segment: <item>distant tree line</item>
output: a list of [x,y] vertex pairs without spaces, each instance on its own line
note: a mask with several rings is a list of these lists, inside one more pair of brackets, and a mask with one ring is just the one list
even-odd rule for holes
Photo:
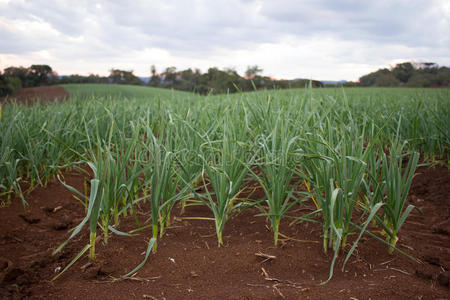
[[[162,73],[158,74],[154,65],[151,68],[151,76],[148,85],[155,87],[171,88],[179,90],[195,92],[201,94],[214,94],[233,93],[243,91],[250,91],[264,89],[280,89],[304,87],[309,83],[309,80],[300,79],[294,80],[278,80],[265,76],[260,75],[263,70],[256,66],[249,66],[246,71],[244,76],[240,76],[236,70],[229,68],[222,70],[215,67],[209,68],[207,72],[203,73],[198,69],[192,70],[191,68],[181,71],[177,71],[175,67],[168,67]],[[319,81],[312,81],[313,87],[321,87],[324,85]]]
[[[63,76],[58,76],[49,65],[33,65],[29,68],[19,67],[9,67],[0,72],[0,96],[11,95],[20,89],[26,87],[32,87],[55,84],[90,83],[145,85],[149,86],[187,91],[203,94],[210,94],[233,93],[243,91],[249,91],[263,89],[280,89],[304,87],[309,84],[309,80],[304,79],[290,80],[276,80],[269,77],[260,75],[263,70],[257,66],[249,66],[244,76],[240,76],[235,69],[227,69],[221,70],[215,67],[209,68],[207,72],[203,73],[198,69],[193,70],[189,68],[185,70],[179,71],[174,67],[168,67],[162,73],[158,73],[155,66],[151,66],[150,71],[150,76],[148,80],[143,80],[135,75],[132,70],[111,69],[109,76],[105,77],[92,74],[88,76],[75,75]],[[312,87],[321,87],[324,85],[319,81],[312,80]]]
[[[110,76],[101,76],[92,74],[88,76],[74,75],[60,76],[47,65],[32,65],[28,67],[9,67],[0,72],[0,96],[12,95],[21,88],[56,84],[87,83],[121,84],[142,85],[187,91],[203,94],[212,94],[231,93],[264,89],[276,89],[299,88],[305,87],[310,81],[306,79],[284,80],[278,80],[261,74],[263,70],[256,65],[248,67],[244,76],[240,76],[236,70],[229,68],[221,70],[215,67],[209,68],[207,72],[203,73],[198,69],[192,70],[191,68],[179,71],[174,67],[167,67],[163,72],[158,73],[155,66],[151,66],[149,80],[143,80],[135,75],[132,70],[110,69]],[[389,86],[394,87],[398,86],[415,87],[450,87],[450,69],[446,67],[441,67],[434,63],[418,63],[404,62],[389,68],[384,68],[363,76],[356,82],[346,82],[341,85],[349,87],[358,86],[368,87],[373,86]],[[312,87],[321,87],[328,86],[319,81],[311,80]]]
[[32,65],[28,68],[20,67],[9,67],[4,69],[2,74],[0,71],[0,96],[10,95],[14,93],[24,87],[34,87],[38,86],[54,84],[58,82],[57,74],[53,71],[51,67],[47,65]]
[[395,87],[399,86],[414,87],[450,87],[450,68],[446,67],[441,67],[434,63],[421,63],[403,62],[405,63],[400,63],[388,69],[384,68],[360,77],[359,80],[358,86],[372,86]]

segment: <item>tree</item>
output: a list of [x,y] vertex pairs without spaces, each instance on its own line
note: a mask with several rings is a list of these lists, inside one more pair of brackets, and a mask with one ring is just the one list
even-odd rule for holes
[[380,69],[376,71],[363,76],[359,78],[359,82],[361,86],[374,86],[378,84],[384,80],[378,78],[380,77],[384,77],[391,73],[392,72],[388,69],[384,68],[385,69]]
[[117,69],[111,69],[110,71],[110,75],[109,77],[112,83],[118,84],[122,84],[141,85],[142,81],[137,77],[133,74],[133,70],[128,71]]
[[7,80],[5,76],[1,74],[0,75],[0,97],[3,97],[8,95],[12,92],[11,91],[9,88]]
[[9,77],[2,75],[0,72],[0,97],[8,96],[9,95],[13,95],[19,90],[22,88],[22,84],[20,79],[17,77],[7,76]]
[[450,68],[446,67],[440,67],[436,75],[436,80],[438,81],[438,85],[441,86],[446,87],[450,87]]
[[403,83],[407,83],[410,77],[411,78],[415,72],[415,68],[412,63],[408,62],[404,62],[406,63],[401,63],[396,65],[392,70],[393,75],[401,82]]
[[378,75],[374,83],[375,86],[383,86],[394,87],[399,85],[399,82],[395,76],[390,72],[388,73],[382,73]]
[[28,87],[32,86],[32,81],[31,83],[29,76],[28,78],[29,68],[22,67],[18,67],[10,66],[12,67],[5,68],[4,71],[4,76],[7,78],[15,77],[19,79],[21,81],[21,85],[24,87]]
[[52,84],[57,80],[57,74],[53,71],[51,67],[47,65],[32,65],[28,68],[20,67],[14,67],[12,66],[4,69],[4,76],[7,78],[17,78],[21,83],[21,87],[31,87]]
[[176,67],[172,66],[173,67],[167,67],[165,71],[161,75],[162,80],[163,78],[163,86],[165,87],[169,87],[169,88],[173,87],[176,83],[177,76],[176,71]]
[[[237,91],[235,86],[238,85],[241,78],[236,72],[229,69],[225,69],[225,71],[220,70],[216,67],[212,67],[214,68],[209,68],[207,73],[202,76],[202,81],[204,86],[206,86],[207,93],[213,93],[215,94],[236,92]],[[202,89],[205,90],[205,88]]]
[[195,92],[195,88],[199,83],[199,77],[197,73],[195,72],[190,68],[177,73],[179,78],[180,79],[176,81],[177,83],[177,88],[181,90]]
[[343,83],[343,86],[346,87],[357,87],[358,83],[356,82],[351,81],[347,81]]
[[151,77],[149,82],[149,86],[156,87],[160,85],[161,79],[159,75],[158,76],[156,68],[153,64],[151,67]]
[[406,86],[411,87],[430,87],[432,84],[433,77],[432,74],[422,73],[418,73],[411,76],[411,77],[408,81],[406,85]]
[[51,81],[53,76],[56,76],[51,67],[47,65],[31,65],[31,67],[29,68],[27,76],[32,84],[31,86],[37,86],[48,85]]
[[418,64],[419,66],[419,71],[422,71],[426,73],[437,74],[439,70],[439,68],[438,64],[431,62],[426,62]]
[[397,65],[389,70],[390,69],[381,69],[363,76],[359,80],[359,86],[399,86],[422,87],[445,87],[449,85],[450,79],[450,71],[448,67],[439,67],[436,63],[430,62],[418,63],[404,62]]
[[154,76],[157,74],[157,73],[155,65],[152,65],[151,68],[151,75]]
[[245,76],[250,79],[254,78],[254,77],[263,72],[263,69],[260,68],[256,65],[252,66],[248,66],[246,72],[245,71]]

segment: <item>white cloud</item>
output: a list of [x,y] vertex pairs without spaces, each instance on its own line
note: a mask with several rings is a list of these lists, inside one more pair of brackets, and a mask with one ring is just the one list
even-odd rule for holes
[[355,79],[366,73],[402,60],[431,61],[444,65],[450,65],[450,6],[447,0],[384,1],[328,0],[319,1],[307,0],[299,1],[291,0],[269,1],[258,0],[182,1],[165,0],[128,2],[100,0],[95,1],[79,0],[75,5],[73,1],[42,0],[30,1],[0,1],[0,69],[12,65],[28,65],[32,63],[47,63],[61,74],[78,73],[82,74],[95,73],[106,74],[111,67],[133,69],[137,75],[145,76],[149,74],[150,65],[154,64],[160,69],[169,66],[176,66],[179,70],[190,67],[205,70],[209,67],[235,67],[241,74],[247,65],[257,64],[263,68],[265,74],[280,78]]

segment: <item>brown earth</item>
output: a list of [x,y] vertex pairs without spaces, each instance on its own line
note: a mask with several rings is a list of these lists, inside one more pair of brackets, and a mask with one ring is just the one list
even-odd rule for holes
[[[111,283],[111,279],[126,274],[143,260],[147,242],[151,234],[150,230],[145,230],[135,237],[111,236],[109,244],[97,243],[97,259],[92,265],[85,255],[56,281],[50,281],[60,269],[65,267],[88,242],[87,227],[67,245],[60,254],[52,257],[51,252],[69,236],[68,229],[78,224],[85,214],[84,208],[56,179],[45,188],[37,188],[26,198],[30,205],[25,209],[17,198],[11,205],[0,209],[0,298],[9,299],[259,299],[450,299],[448,280],[450,265],[450,171],[445,167],[420,168],[412,186],[409,201],[421,209],[422,214],[414,210],[401,230],[398,248],[421,260],[418,264],[399,254],[389,255],[386,246],[370,238],[364,238],[342,273],[342,255],[336,267],[334,276],[328,284],[320,285],[328,276],[331,253],[323,254],[321,246],[321,227],[311,223],[302,223],[289,227],[287,222],[282,223],[280,231],[293,239],[285,239],[275,248],[266,218],[253,216],[259,211],[249,209],[226,224],[224,234],[224,246],[218,249],[213,221],[181,219],[185,217],[211,216],[205,207],[191,205],[181,217],[179,207],[175,207],[171,226],[158,244],[158,250],[134,278]],[[82,191],[84,175],[73,171],[65,173],[65,181]],[[127,231],[137,227],[133,218],[122,219],[118,230]],[[149,208],[144,204],[138,214],[142,222],[149,218]],[[265,261],[254,253],[268,254],[276,257]]]
[[12,101],[22,104],[30,105],[38,101],[43,104],[55,101],[57,99],[60,101],[66,100],[69,96],[68,92],[61,86],[54,85],[52,86],[44,86],[40,87],[24,88],[18,91],[15,95],[8,98],[5,97],[1,98],[0,96],[0,103],[5,103]]

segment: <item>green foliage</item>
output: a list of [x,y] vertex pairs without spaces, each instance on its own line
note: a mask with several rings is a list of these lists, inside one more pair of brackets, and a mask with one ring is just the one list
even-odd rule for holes
[[185,98],[197,98],[197,96],[190,93],[157,88],[151,88],[143,86],[129,85],[118,85],[96,84],[68,84],[66,85],[62,85],[66,91],[68,91],[70,95],[81,100],[105,99],[106,98],[115,99],[119,98],[123,100],[125,99],[142,100],[156,100],[161,98],[166,100],[170,99]]
[[256,65],[252,66],[248,66],[246,72],[245,71],[245,76],[248,78],[253,78],[259,74],[262,73],[263,69],[260,68]]
[[412,63],[408,62],[404,62],[406,63],[401,63],[396,65],[391,71],[395,78],[404,84],[405,83],[407,83],[410,78],[414,74],[415,68]]
[[[392,75],[391,73],[388,69],[384,68],[386,69],[381,69],[375,72],[362,76],[359,80],[360,85],[363,86],[380,86],[381,83],[386,82],[386,84],[388,79],[389,79],[393,80],[395,85],[397,80]],[[390,87],[393,84],[389,84]]]
[[[276,80],[266,76],[258,75],[263,71],[257,65],[253,66],[249,66],[245,77],[241,77],[234,69],[228,69],[220,70],[215,67],[209,68],[207,73],[203,73],[198,69],[193,70],[189,68],[185,70],[179,71],[174,67],[167,67],[164,72],[158,74],[155,66],[153,64],[150,69],[151,76],[147,86],[193,92],[201,95],[214,94],[222,94],[265,89],[274,89],[303,88],[309,84],[310,80]],[[20,86],[15,79],[11,87],[0,81],[0,93],[7,95],[13,94],[16,86],[27,87],[32,87],[53,84],[102,84],[145,85],[141,79],[134,75],[132,70],[111,69],[108,77],[91,74],[87,76],[75,75],[58,76],[49,65],[33,65],[28,68],[20,67],[9,67],[4,70],[4,75],[6,79],[11,78],[18,78],[20,81]],[[318,81],[312,81],[312,87],[323,87],[322,83]]]
[[156,87],[160,85],[161,79],[159,75],[158,75],[156,71],[156,68],[153,64],[151,67],[151,77],[149,82],[149,86]]
[[77,75],[75,74],[76,75],[63,76],[56,82],[54,83],[61,84],[78,84],[101,83],[103,84],[110,83],[110,81],[108,77],[103,77],[98,75],[92,74],[86,77],[86,76]]
[[143,83],[140,79],[133,74],[133,71],[128,71],[117,69],[111,69],[110,72],[109,78],[111,83],[117,84],[138,85],[142,85]]
[[56,75],[53,71],[51,67],[47,65],[33,65],[28,68],[20,67],[9,67],[4,69],[3,75],[0,73],[0,96],[13,95],[19,90],[23,87],[31,87],[51,84],[56,82]]
[[28,87],[32,86],[32,82],[28,76],[29,72],[29,68],[20,67],[16,67],[10,66],[12,67],[5,68],[4,71],[4,76],[8,78],[11,77],[16,77],[20,80],[23,87]]
[[31,86],[38,86],[47,85],[53,83],[54,81],[52,80],[54,75],[55,75],[51,67],[47,65],[31,65],[29,69],[28,68],[27,76],[28,84]]
[[[205,141],[199,154],[203,160],[203,166],[202,177],[206,193],[200,195],[197,193],[199,200],[203,202],[212,212],[214,216],[217,237],[219,246],[223,245],[222,233],[225,225],[232,217],[239,213],[245,207],[245,203],[237,199],[240,192],[248,171],[246,164],[251,163],[251,158],[246,158],[247,151],[250,150],[249,145],[245,140],[246,134],[245,129],[236,126],[233,122],[233,112],[227,111],[225,117],[220,122],[222,130],[218,134],[221,139],[215,140],[209,135],[205,136]],[[210,187],[206,186],[207,178],[210,183]]]
[[4,97],[10,95],[14,95],[22,87],[20,79],[17,77],[7,77],[1,74],[0,75],[0,97]]
[[447,67],[440,67],[433,63],[414,64],[410,62],[404,62],[406,63],[401,63],[390,69],[381,69],[363,76],[359,80],[359,86],[381,86],[392,87],[396,86],[421,87],[447,87],[450,82],[450,69]]
[[[384,242],[394,251],[398,232],[412,209],[406,201],[411,181],[417,166],[418,152],[426,157],[446,159],[450,143],[448,129],[450,110],[448,91],[444,89],[370,89],[296,89],[277,91],[264,91],[204,97],[185,92],[128,85],[66,85],[72,97],[66,102],[25,107],[12,103],[5,106],[0,121],[0,199],[7,204],[16,196],[26,200],[27,192],[37,186],[44,186],[63,169],[76,167],[80,165],[89,166],[94,174],[86,191],[79,191],[67,186],[87,208],[86,216],[57,250],[61,250],[89,222],[90,244],[79,253],[89,250],[92,258],[95,254],[95,240],[100,233],[107,240],[109,233],[131,235],[119,231],[120,220],[143,202],[150,202],[151,216],[144,225],[137,221],[138,230],[153,227],[152,249],[156,250],[156,240],[170,224],[171,209],[178,203],[205,205],[211,210],[212,218],[199,217],[214,222],[219,245],[226,242],[223,233],[227,222],[249,206],[258,207],[271,226],[276,244],[282,221],[291,217],[291,208],[297,206],[299,212],[306,201],[315,204],[315,210],[295,218],[295,222],[316,222],[322,226],[324,252],[332,250],[331,277],[338,256],[344,247],[352,245],[346,261],[364,233]],[[265,194],[259,199],[240,195],[252,179]],[[26,191],[21,190],[21,186],[31,187]],[[297,188],[303,183],[307,190]],[[216,69],[211,74],[221,76]],[[228,70],[229,76],[234,76],[233,70]]]

